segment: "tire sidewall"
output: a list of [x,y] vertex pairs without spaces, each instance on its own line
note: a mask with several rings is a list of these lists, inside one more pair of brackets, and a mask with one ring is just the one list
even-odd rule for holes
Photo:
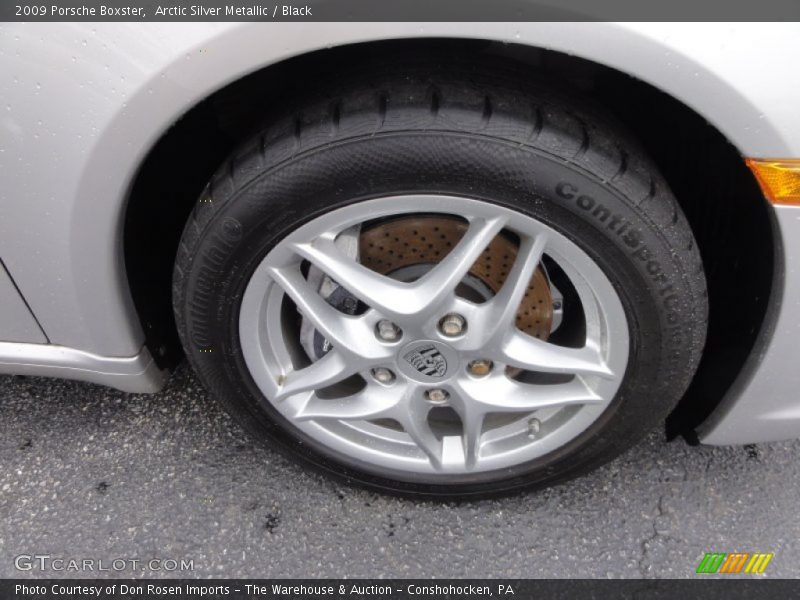
[[[693,324],[688,304],[674,299],[687,292],[686,277],[659,230],[620,193],[585,170],[546,153],[500,140],[467,134],[442,135],[415,131],[353,140],[316,149],[268,170],[258,172],[228,197],[201,234],[183,282],[182,303],[178,303],[178,318],[187,354],[203,382],[229,405],[251,431],[270,440],[288,454],[320,469],[358,483],[398,493],[465,497],[514,491],[522,487],[548,484],[586,472],[618,455],[665,418],[688,382],[693,366],[684,358],[687,335]],[[631,343],[628,368],[617,395],[600,418],[569,443],[547,455],[496,474],[492,482],[458,475],[445,483],[405,481],[364,471],[348,457],[337,457],[291,425],[263,397],[246,368],[238,337],[239,306],[247,283],[262,258],[290,231],[331,210],[373,198],[406,194],[452,194],[502,205],[548,224],[574,242],[596,262],[615,287],[627,315]]]

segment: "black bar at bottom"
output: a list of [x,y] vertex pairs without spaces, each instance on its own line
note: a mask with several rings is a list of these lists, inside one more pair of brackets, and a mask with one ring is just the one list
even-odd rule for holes
[[215,599],[348,600],[372,598],[404,600],[431,600],[528,599],[557,600],[620,598],[664,600],[681,599],[733,598],[764,599],[795,597],[800,593],[800,580],[767,580],[733,575],[723,579],[708,579],[701,576],[688,580],[554,580],[508,579],[466,580],[460,579],[414,580],[409,579],[383,580],[378,579],[338,580],[237,580],[233,579],[211,580],[162,579],[158,580],[112,579],[0,579],[0,597],[4,600],[80,600],[91,599],[114,600],[208,600]]

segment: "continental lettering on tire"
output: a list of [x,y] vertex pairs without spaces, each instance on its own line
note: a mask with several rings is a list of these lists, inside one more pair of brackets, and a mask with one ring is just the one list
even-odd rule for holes
[[670,346],[677,349],[668,355],[670,369],[677,369],[680,358],[680,348],[684,335],[678,314],[675,310],[680,300],[660,261],[644,240],[642,233],[629,221],[613,211],[592,196],[581,192],[578,186],[572,183],[561,181],[555,187],[555,192],[558,197],[572,202],[583,212],[589,215],[619,237],[628,250],[630,256],[642,264],[647,275],[658,287],[659,300],[664,310],[668,329],[667,336]]

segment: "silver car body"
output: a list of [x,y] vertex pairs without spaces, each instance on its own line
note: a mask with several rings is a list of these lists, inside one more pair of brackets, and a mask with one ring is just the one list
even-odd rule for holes
[[[555,50],[603,64],[652,84],[700,114],[726,136],[743,156],[800,158],[800,92],[790,79],[783,83],[785,63],[800,53],[798,28],[790,24],[542,23],[285,23],[0,24],[0,328],[0,372],[65,377],[95,382],[134,392],[157,391],[166,379],[144,346],[144,335],[132,302],[123,263],[122,228],[128,192],[138,168],[159,137],[188,109],[224,85],[258,69],[310,51],[370,40],[437,37],[488,39]],[[800,333],[800,208],[771,205],[782,250],[770,310],[759,341],[732,389],[699,431],[701,442],[712,444],[744,443],[800,437],[800,372],[795,363],[795,345]]]

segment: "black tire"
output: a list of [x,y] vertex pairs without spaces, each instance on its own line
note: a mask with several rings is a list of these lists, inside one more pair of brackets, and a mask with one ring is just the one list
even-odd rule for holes
[[[505,493],[525,487],[546,485],[584,473],[614,458],[663,421],[685,391],[696,368],[705,341],[707,304],[703,267],[688,223],[663,179],[637,143],[601,111],[584,101],[507,74],[488,73],[481,68],[443,69],[412,67],[401,69],[405,77],[358,74],[352,81],[304,102],[244,145],[215,175],[203,193],[184,231],[174,272],[174,307],[184,351],[202,381],[254,435],[303,463],[358,484],[396,493],[462,498]],[[269,249],[291,230],[329,210],[374,197],[401,193],[449,193],[501,204],[541,220],[569,237],[594,259],[615,286],[629,319],[630,362],[619,392],[604,414],[572,442],[541,458],[497,474],[493,481],[477,484],[466,479],[423,483],[376,476],[338,459],[293,428],[263,400],[244,363],[238,337],[239,304],[250,274]]]

